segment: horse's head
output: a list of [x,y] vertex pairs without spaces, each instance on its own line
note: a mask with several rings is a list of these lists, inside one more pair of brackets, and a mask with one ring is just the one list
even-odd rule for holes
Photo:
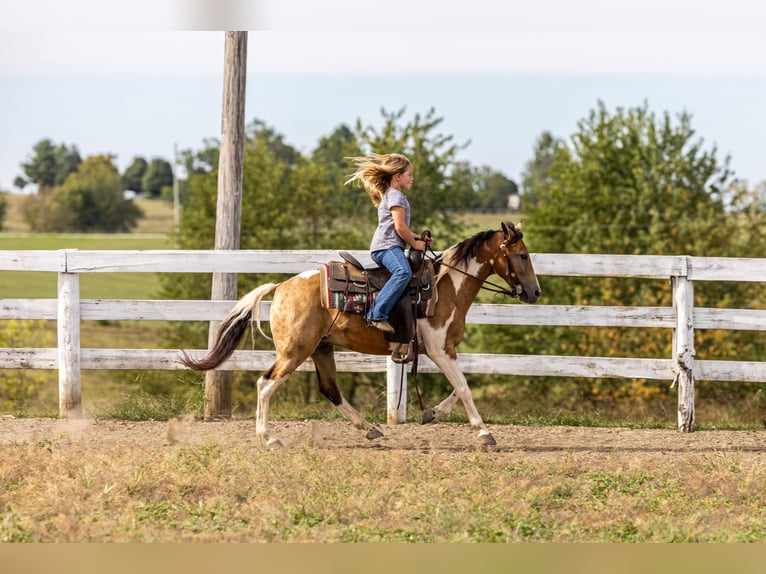
[[520,228],[511,223],[502,223],[502,228],[498,235],[498,245],[496,255],[493,259],[494,272],[505,280],[515,292],[521,301],[527,303],[535,303],[541,294],[541,289],[535,273],[529,253],[523,240],[523,235]]

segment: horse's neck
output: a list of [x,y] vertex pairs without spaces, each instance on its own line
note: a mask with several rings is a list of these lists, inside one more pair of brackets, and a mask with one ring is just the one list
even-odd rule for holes
[[472,258],[469,263],[468,267],[463,271],[456,269],[449,269],[446,275],[450,277],[455,288],[456,301],[454,303],[457,308],[461,311],[466,312],[473,302],[482,286],[484,282],[489,276],[492,270],[491,264],[487,263],[480,263],[476,258]]

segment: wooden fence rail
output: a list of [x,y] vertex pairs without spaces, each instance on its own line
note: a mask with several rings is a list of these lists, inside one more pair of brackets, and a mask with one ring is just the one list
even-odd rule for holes
[[[645,307],[494,304],[474,304],[466,320],[471,324],[665,328],[673,330],[673,356],[663,359],[537,355],[459,354],[459,362],[464,373],[539,376],[634,378],[675,381],[678,391],[678,428],[684,432],[694,430],[694,380],[766,382],[766,362],[695,360],[694,329],[766,330],[766,310],[694,307],[694,281],[766,282],[766,259],[722,258],[675,256],[552,254],[537,253],[531,256],[539,276],[633,277],[669,280],[673,295],[673,307]],[[57,320],[58,348],[0,348],[0,369],[59,369],[59,408],[61,417],[79,416],[81,407],[80,370],[85,369],[184,370],[176,350],[80,348],[80,323],[84,320],[140,320],[207,321],[221,319],[233,301],[215,301],[80,299],[79,277],[84,273],[158,272],[209,273],[220,271],[242,273],[298,273],[339,257],[334,250],[265,251],[261,250],[223,251],[63,251],[0,251],[0,271],[50,272],[59,274],[57,299],[0,299],[0,319],[40,319]],[[388,372],[388,421],[392,423],[404,421],[406,401],[398,401],[401,370],[386,358],[343,352],[335,354],[339,372]],[[266,370],[275,359],[272,351],[238,351],[218,368],[226,370]],[[418,370],[422,372],[438,372],[435,366],[423,356]],[[364,263],[371,263],[367,251],[351,252]],[[268,321],[269,303],[263,303],[262,316]],[[310,358],[300,369],[314,370]]]

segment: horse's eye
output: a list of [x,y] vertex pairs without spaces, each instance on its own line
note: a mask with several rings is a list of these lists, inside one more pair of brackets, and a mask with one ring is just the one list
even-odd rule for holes
[[529,254],[520,254],[520,258],[523,260],[527,260],[529,256],[527,255]]

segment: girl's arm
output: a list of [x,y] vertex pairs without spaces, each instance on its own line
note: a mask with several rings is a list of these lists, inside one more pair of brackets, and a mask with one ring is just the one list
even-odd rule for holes
[[429,244],[430,246],[430,237],[427,241],[421,240],[420,236],[419,236],[412,232],[406,222],[405,213],[405,208],[398,206],[391,207],[391,212],[396,233],[409,245],[416,250],[424,251]]

